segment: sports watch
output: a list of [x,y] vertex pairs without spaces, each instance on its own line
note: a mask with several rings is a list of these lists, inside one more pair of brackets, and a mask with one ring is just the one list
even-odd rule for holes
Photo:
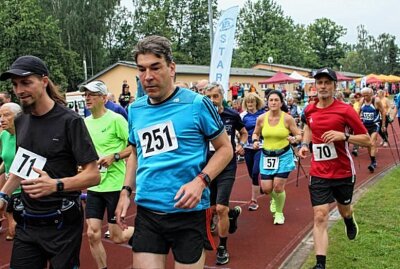
[[115,153],[114,155],[114,159],[117,163],[121,158],[119,153]]
[[57,192],[62,192],[64,189],[64,183],[60,180],[62,179],[57,179],[57,180],[56,186]]

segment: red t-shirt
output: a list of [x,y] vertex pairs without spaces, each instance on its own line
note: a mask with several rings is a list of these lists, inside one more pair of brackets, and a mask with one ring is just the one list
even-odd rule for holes
[[344,141],[336,141],[331,144],[325,144],[321,137],[326,131],[333,130],[343,132],[347,132],[351,129],[355,135],[360,134],[366,134],[367,130],[362,123],[359,116],[351,106],[336,100],[327,108],[316,108],[317,103],[308,105],[304,111],[308,127],[311,129],[312,135],[313,151],[310,171],[309,175],[329,179],[340,179],[350,177],[356,174],[353,160],[349,148],[349,144]]
[[232,96],[237,96],[238,94],[238,92],[240,88],[239,86],[233,85],[235,86],[231,86],[230,89],[232,92]]

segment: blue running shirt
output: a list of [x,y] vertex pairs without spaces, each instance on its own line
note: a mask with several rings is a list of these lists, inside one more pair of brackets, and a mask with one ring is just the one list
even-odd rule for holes
[[136,175],[136,195],[135,200],[136,204],[155,211],[169,213],[203,210],[209,207],[209,189],[205,188],[200,202],[195,208],[188,210],[173,207],[177,201],[173,199],[181,186],[193,180],[206,165],[206,154],[209,141],[214,139],[224,132],[224,126],[216,109],[208,98],[195,93],[187,89],[177,88],[169,98],[158,104],[151,104],[147,96],[141,97],[128,108],[129,130],[129,142],[136,147],[137,152],[138,164]]

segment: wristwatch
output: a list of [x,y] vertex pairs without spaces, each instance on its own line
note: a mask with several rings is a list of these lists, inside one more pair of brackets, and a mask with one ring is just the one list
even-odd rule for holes
[[127,190],[128,194],[129,197],[132,193],[132,188],[129,186],[126,185],[122,187],[121,192],[123,190]]
[[209,175],[203,172],[200,172],[197,176],[201,178],[207,187],[209,187],[211,183],[211,179],[210,179]]
[[243,149],[245,145],[243,142],[242,142],[240,140],[238,144],[242,146]]
[[56,186],[57,192],[62,192],[64,189],[64,183],[60,180],[62,179],[57,179],[57,180]]
[[0,200],[2,200],[6,203],[8,203],[10,200],[10,198],[6,193],[0,192]]
[[115,153],[114,155],[114,159],[117,163],[121,158],[119,153]]

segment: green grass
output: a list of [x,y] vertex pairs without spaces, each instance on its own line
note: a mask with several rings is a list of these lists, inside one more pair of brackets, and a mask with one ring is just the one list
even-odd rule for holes
[[[334,269],[377,269],[400,268],[400,180],[400,168],[396,168],[386,175],[368,190],[355,205],[355,214],[359,227],[360,231],[356,240],[352,241],[348,240],[344,232],[344,225],[343,220],[339,220],[329,231],[329,246],[327,258],[327,268]],[[311,253],[302,269],[308,269],[315,265],[315,253]]]

